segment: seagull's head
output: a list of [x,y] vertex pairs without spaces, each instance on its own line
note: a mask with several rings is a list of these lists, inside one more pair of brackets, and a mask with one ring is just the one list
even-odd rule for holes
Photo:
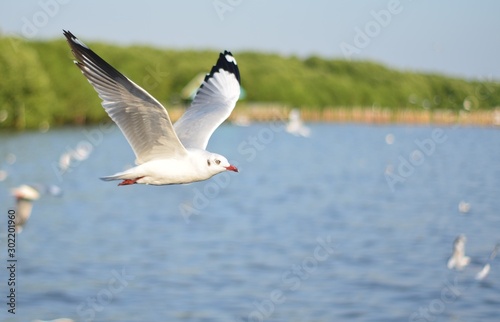
[[238,170],[235,166],[230,164],[227,159],[223,156],[215,153],[210,153],[210,154],[207,159],[206,163],[208,168],[210,172],[217,173],[219,173],[225,171],[231,171],[238,172]]

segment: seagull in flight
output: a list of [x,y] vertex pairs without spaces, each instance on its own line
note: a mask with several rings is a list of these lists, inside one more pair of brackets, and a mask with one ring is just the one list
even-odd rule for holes
[[219,54],[218,59],[198,90],[191,105],[177,122],[173,125],[166,110],[154,97],[110,65],[70,32],[64,31],[65,36],[75,58],[75,63],[102,99],[102,106],[123,133],[136,155],[136,167],[100,179],[107,181],[114,180],[123,180],[119,185],[143,184],[157,185],[182,184],[205,180],[224,171],[239,171],[223,156],[206,150],[209,139],[218,126],[231,114],[240,95],[240,75],[236,60],[229,50]]
[[460,234],[455,240],[453,244],[453,251],[452,255],[449,259],[447,265],[448,269],[454,269],[461,270],[465,267],[470,263],[470,257],[465,256],[465,251],[466,237],[464,234]]
[[33,206],[33,201],[40,199],[40,192],[32,186],[26,185],[22,185],[18,187],[11,190],[11,194],[16,198],[16,207],[15,228],[17,233],[21,233],[24,227],[31,215]]

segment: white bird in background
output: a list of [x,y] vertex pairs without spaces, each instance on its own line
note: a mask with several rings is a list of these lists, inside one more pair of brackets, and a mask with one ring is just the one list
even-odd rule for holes
[[465,247],[466,239],[465,235],[461,234],[455,240],[453,244],[453,251],[452,255],[449,259],[447,265],[448,269],[454,269],[461,270],[465,267],[470,263],[470,258],[465,255]]
[[18,187],[11,190],[12,194],[16,199],[16,216],[15,218],[16,232],[19,233],[22,231],[24,226],[30,217],[31,215],[33,205],[33,201],[40,199],[40,192],[32,186],[26,185],[22,185]]
[[496,256],[500,247],[500,243],[498,244],[496,244],[488,259],[488,261],[478,273],[476,274],[475,279],[481,281],[485,279],[488,275],[491,269],[491,263]]
[[231,113],[240,95],[240,73],[235,59],[229,51],[220,54],[216,64],[206,76],[191,105],[177,122],[173,126],[165,108],[153,97],[102,59],[69,31],[63,31],[76,59],[75,63],[80,69],[103,101],[102,105],[107,113],[119,127],[131,146],[136,156],[136,167],[102,178],[104,180],[124,180],[118,185],[143,184],[161,185],[189,183],[208,179],[217,174],[227,170],[238,172],[237,168],[229,163],[225,157],[205,150],[212,133]]
[[464,201],[460,201],[458,207],[459,212],[463,214],[465,214],[469,212],[471,207],[470,203],[468,203]]
[[62,154],[61,155],[59,159],[59,168],[63,174],[64,173],[69,169],[72,161],[71,153],[67,152],[66,152]]
[[59,161],[59,168],[62,174],[63,174],[71,168],[74,161],[80,162],[86,160],[90,155],[93,149],[91,145],[87,144],[88,145],[79,145],[74,149],[65,152],[60,156]]
[[[467,256],[465,256],[465,247],[466,239],[465,235],[461,234],[455,240],[453,246],[453,253],[448,261],[447,266],[450,269],[455,269],[460,271],[464,268],[471,263],[471,259]],[[483,281],[487,277],[490,272],[491,268],[491,264],[496,256],[500,248],[500,243],[497,243],[493,249],[486,263],[475,275],[475,279],[478,281]],[[474,266],[473,270],[477,269],[474,264],[474,263],[470,265]]]
[[298,109],[294,109],[290,111],[289,116],[289,121],[286,127],[286,131],[289,133],[297,136],[308,137],[310,136],[310,129],[304,125],[300,116],[300,112]]

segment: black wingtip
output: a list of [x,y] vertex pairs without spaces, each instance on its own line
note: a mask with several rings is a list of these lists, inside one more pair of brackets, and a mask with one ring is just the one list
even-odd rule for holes
[[72,38],[76,38],[71,32],[63,29],[63,33],[64,35],[68,40]]
[[239,69],[236,60],[230,51],[225,50],[225,51],[220,53],[218,59],[216,63],[212,68],[209,74],[205,77],[205,81],[208,81],[209,78],[213,77],[213,75],[221,69],[222,69],[230,73],[234,74],[239,83],[241,84]]
[[82,47],[86,49],[88,49],[90,48],[81,41],[73,34],[69,31],[65,30],[63,30],[63,33],[66,38],[67,41],[74,50],[74,47]]
[[66,39],[70,44],[73,43],[81,43],[76,36],[69,31],[63,29],[63,33],[66,38]]
[[[65,36],[73,54],[75,58],[75,63],[80,69],[83,73],[87,75],[86,68],[96,68],[105,73],[109,77],[120,83],[124,86],[129,86],[129,82],[127,78],[98,55],[89,48],[86,44],[81,41],[74,35],[69,31],[63,30]],[[92,67],[89,67],[89,62],[91,62]]]

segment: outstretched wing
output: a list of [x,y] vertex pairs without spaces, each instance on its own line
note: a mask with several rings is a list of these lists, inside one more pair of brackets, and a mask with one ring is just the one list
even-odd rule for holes
[[63,31],[76,59],[76,64],[97,92],[102,101],[102,105],[107,113],[119,127],[128,141],[136,156],[136,163],[140,164],[158,158],[168,158],[186,154],[187,152],[175,132],[167,111],[158,101],[143,89],[119,72],[68,31]]
[[175,130],[179,138],[185,147],[205,149],[211,136],[217,127],[225,120],[229,117],[240,95],[240,76],[238,67],[235,59],[229,51],[220,54],[216,64],[206,76],[195,97],[191,105],[182,116],[174,125]]

